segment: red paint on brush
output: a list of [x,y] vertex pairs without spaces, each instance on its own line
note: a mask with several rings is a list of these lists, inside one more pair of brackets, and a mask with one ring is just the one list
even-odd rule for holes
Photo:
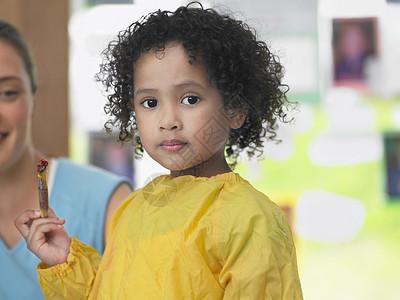
[[40,159],[37,165],[37,172],[40,173],[44,172],[46,169],[48,165],[48,163],[45,159],[41,159],[41,161]]

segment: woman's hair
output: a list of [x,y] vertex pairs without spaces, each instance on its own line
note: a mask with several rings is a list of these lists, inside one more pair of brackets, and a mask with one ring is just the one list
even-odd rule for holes
[[104,84],[108,93],[105,111],[111,117],[105,124],[106,131],[110,131],[112,126],[119,127],[119,141],[134,141],[136,154],[141,156],[143,148],[138,135],[135,114],[129,107],[129,102],[133,97],[134,64],[142,54],[154,48],[164,50],[167,42],[176,41],[182,44],[188,56],[188,62],[200,61],[205,67],[211,83],[218,89],[224,100],[225,108],[230,111],[240,110],[248,113],[244,123],[239,129],[231,129],[226,148],[226,155],[233,167],[241,150],[246,149],[248,155],[262,154],[263,139],[276,140],[277,118],[286,123],[285,107],[291,103],[286,99],[287,86],[281,83],[283,68],[276,56],[272,54],[265,43],[256,39],[255,31],[247,25],[226,15],[221,15],[213,9],[203,9],[201,5],[192,8],[193,2],[185,7],[179,7],[175,12],[157,11],[142,18],[119,33],[117,40],[111,42],[103,52],[103,62],[100,67],[100,72],[96,74],[96,79]]
[[13,47],[22,59],[29,76],[30,80],[32,93],[35,94],[37,89],[37,81],[36,70],[34,62],[29,48],[19,31],[15,27],[8,23],[0,19],[0,41],[3,41]]

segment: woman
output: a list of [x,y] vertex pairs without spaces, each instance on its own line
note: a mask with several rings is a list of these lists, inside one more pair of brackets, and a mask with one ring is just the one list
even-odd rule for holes
[[43,158],[49,161],[49,206],[60,216],[70,216],[68,227],[72,235],[79,236],[101,253],[103,252],[108,219],[116,208],[131,193],[131,186],[127,179],[116,176],[94,167],[78,165],[65,158],[55,158],[41,152],[33,146],[31,132],[32,118],[34,107],[34,97],[37,87],[34,63],[27,46],[19,32],[10,24],[0,20],[0,266],[0,298],[5,300],[10,299],[44,299],[37,281],[35,267],[39,260],[26,249],[24,242],[14,225],[14,220],[25,210],[32,207],[39,209],[36,166],[38,161]]

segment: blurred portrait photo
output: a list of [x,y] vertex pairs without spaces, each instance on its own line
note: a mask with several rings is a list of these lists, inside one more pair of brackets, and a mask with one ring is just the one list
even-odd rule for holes
[[368,59],[372,59],[377,56],[377,20],[374,18],[354,18],[350,19],[333,19],[332,28],[332,42],[334,74],[334,84],[355,84],[364,82],[366,78],[366,69],[365,69]]

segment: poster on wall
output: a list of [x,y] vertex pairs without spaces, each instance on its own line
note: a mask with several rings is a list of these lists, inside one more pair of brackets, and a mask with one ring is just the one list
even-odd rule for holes
[[134,151],[132,146],[127,144],[123,146],[117,140],[115,136],[101,132],[89,132],[89,162],[94,165],[109,171],[117,175],[128,177],[133,185],[133,180],[134,172]]
[[333,64],[333,82],[334,86],[348,86],[356,88],[367,88],[367,64],[378,56],[377,18],[357,18],[343,19],[332,19],[332,42]]
[[394,133],[384,135],[384,145],[385,161],[386,193],[390,201],[400,201],[400,132],[396,134]]

